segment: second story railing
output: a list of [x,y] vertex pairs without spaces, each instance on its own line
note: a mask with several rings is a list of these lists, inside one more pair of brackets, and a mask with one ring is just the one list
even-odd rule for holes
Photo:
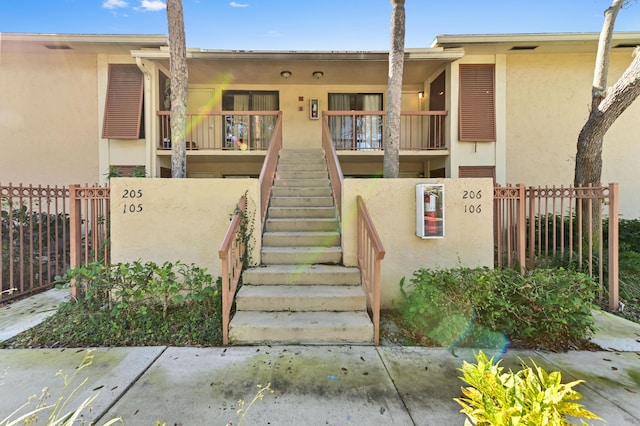
[[[187,114],[186,119],[186,151],[199,150],[267,150],[275,128],[277,119],[281,112],[277,111],[218,111],[209,113]],[[170,111],[159,111],[159,132],[158,149],[171,149],[171,134]]]
[[[371,151],[384,150],[385,120],[385,111],[324,111],[323,115],[326,119],[335,148],[339,151]],[[427,150],[439,150],[446,149],[445,126],[447,111],[407,111],[401,113],[400,150],[422,151]]]

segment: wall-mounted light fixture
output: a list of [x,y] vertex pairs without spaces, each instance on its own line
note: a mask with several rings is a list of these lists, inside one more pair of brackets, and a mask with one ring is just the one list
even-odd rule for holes
[[321,71],[314,71],[312,74],[312,76],[316,79],[321,79],[323,77],[324,73]]
[[424,98],[424,93],[425,95],[424,91],[420,91],[419,93],[418,91],[418,99],[420,99],[420,100]]
[[292,72],[291,72],[287,70],[283,70],[285,71],[281,71],[280,76],[286,79],[287,79],[292,76]]

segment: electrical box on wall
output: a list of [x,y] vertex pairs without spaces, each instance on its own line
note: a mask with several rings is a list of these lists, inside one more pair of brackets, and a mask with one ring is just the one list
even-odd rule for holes
[[416,235],[422,239],[437,238],[443,238],[445,229],[444,194],[445,196],[444,184],[418,184],[416,187]]

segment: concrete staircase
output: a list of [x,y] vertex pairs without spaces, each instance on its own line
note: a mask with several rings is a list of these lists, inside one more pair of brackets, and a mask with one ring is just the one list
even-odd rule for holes
[[341,266],[342,254],[339,226],[323,150],[292,150],[281,151],[262,241],[262,265],[245,271],[243,275],[243,285],[236,297],[236,312],[230,324],[229,335],[233,344],[373,344],[373,326],[366,309],[366,296],[360,284],[360,273],[358,269]]

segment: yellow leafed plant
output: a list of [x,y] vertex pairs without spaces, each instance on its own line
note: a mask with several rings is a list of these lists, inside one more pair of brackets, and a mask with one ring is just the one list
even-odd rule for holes
[[533,367],[523,364],[523,369],[517,372],[509,371],[505,372],[499,361],[495,363],[481,351],[476,354],[476,365],[465,361],[459,371],[463,372],[461,379],[470,386],[462,388],[463,398],[454,398],[462,407],[462,411],[466,416],[465,425],[490,426],[536,426],[543,425],[554,426],[570,424],[567,418],[572,417],[580,420],[583,425],[587,424],[583,419],[604,420],[574,401],[581,399],[582,395],[572,388],[584,381],[580,380],[565,384],[561,384],[561,374],[557,372],[548,373],[532,361]]

